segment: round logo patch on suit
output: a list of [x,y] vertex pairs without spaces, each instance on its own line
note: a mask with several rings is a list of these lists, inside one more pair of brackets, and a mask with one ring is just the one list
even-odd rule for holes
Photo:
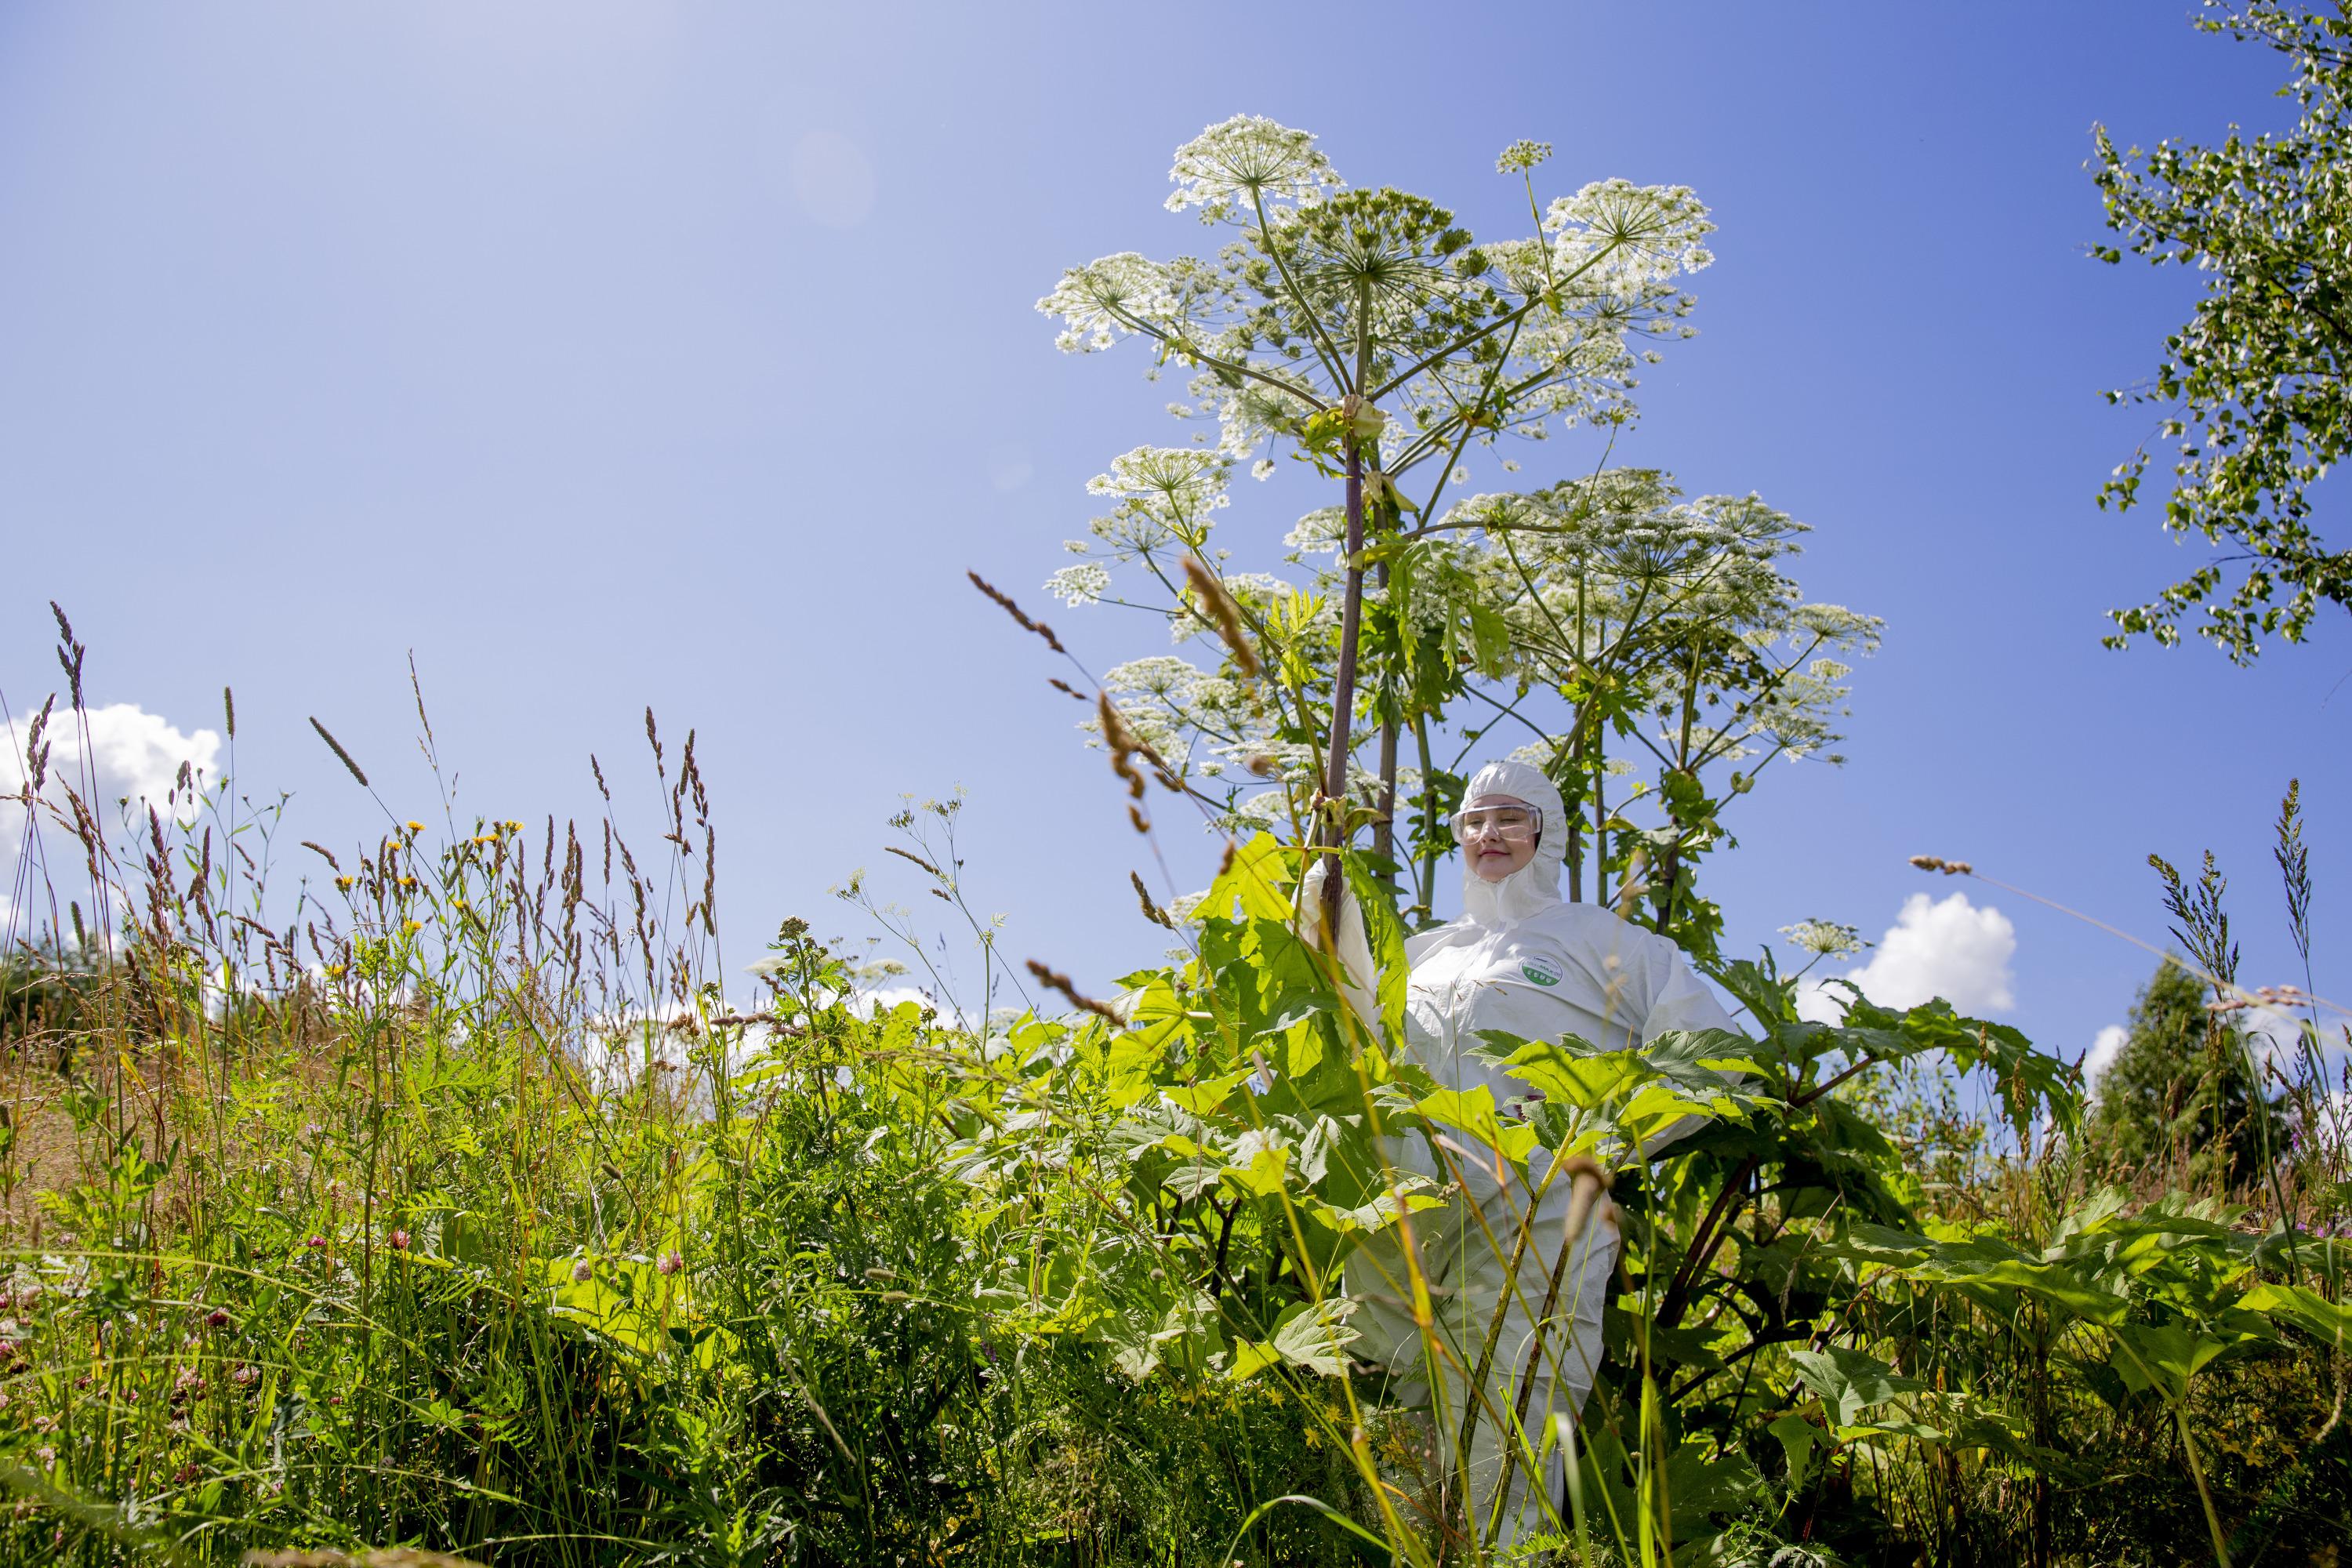
[[1523,959],[1520,965],[1523,975],[1534,984],[1548,987],[1555,985],[1561,980],[1563,972],[1553,959],[1541,954],[1535,954]]

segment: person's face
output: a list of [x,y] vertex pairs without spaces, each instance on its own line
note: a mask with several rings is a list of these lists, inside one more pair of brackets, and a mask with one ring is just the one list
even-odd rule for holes
[[1464,852],[1475,874],[1485,880],[1496,883],[1530,863],[1537,849],[1540,811],[1525,802],[1507,795],[1482,795],[1466,803],[1458,819]]

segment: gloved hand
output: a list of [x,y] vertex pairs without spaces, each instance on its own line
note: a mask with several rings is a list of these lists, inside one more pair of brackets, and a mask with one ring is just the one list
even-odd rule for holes
[[1297,928],[1302,940],[1319,949],[1325,946],[1324,934],[1329,930],[1329,947],[1342,965],[1341,991],[1365,1027],[1378,1033],[1380,1011],[1375,990],[1377,980],[1362,912],[1352,890],[1342,879],[1339,891],[1336,928],[1331,925],[1325,890],[1334,865],[1328,856],[1316,855],[1299,888]]

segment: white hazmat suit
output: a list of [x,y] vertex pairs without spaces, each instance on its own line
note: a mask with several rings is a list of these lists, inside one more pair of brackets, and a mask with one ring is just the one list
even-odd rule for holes
[[[1346,1266],[1362,1355],[1391,1368],[1406,1404],[1428,1404],[1444,1429],[1433,1432],[1440,1456],[1451,1454],[1499,1301],[1510,1299],[1493,1354],[1468,1460],[1468,1495],[1478,1528],[1487,1517],[1513,1413],[1525,1388],[1525,1431],[1538,1443],[1558,1416],[1575,1416],[1590,1394],[1601,1352],[1601,1311],[1621,1241],[1606,1199],[1593,1210],[1557,1290],[1533,1375],[1525,1375],[1538,1323],[1563,1245],[1572,1188],[1565,1173],[1541,1190],[1548,1158],[1538,1150],[1527,1177],[1498,1182],[1489,1155],[1459,1139],[1463,1150],[1440,1152],[1418,1132],[1388,1141],[1393,1165],[1452,1187],[1443,1206],[1412,1215],[1410,1230],[1432,1300],[1434,1331],[1444,1342],[1442,1401],[1433,1397],[1397,1226],[1380,1232]],[[1499,881],[1486,881],[1465,858],[1463,917],[1409,940],[1405,1051],[1444,1087],[1490,1087],[1499,1107],[1528,1096],[1528,1087],[1471,1054],[1489,1029],[1532,1040],[1575,1036],[1608,1049],[1675,1031],[1733,1027],[1727,1016],[1667,940],[1631,924],[1602,905],[1562,902],[1559,887],[1568,834],[1560,794],[1537,768],[1508,760],[1488,763],[1470,780],[1465,801],[1511,797],[1540,811],[1540,831],[1532,860]],[[1528,1499],[1525,1463],[1515,1468],[1497,1541],[1549,1527],[1546,1514]],[[1358,910],[1343,899],[1337,954],[1354,975],[1370,978],[1370,960]],[[1509,1264],[1522,1225],[1531,1226],[1513,1291]],[[1560,1461],[1557,1449],[1545,1467],[1547,1489],[1558,1507]],[[1368,1018],[1370,996],[1349,986]]]

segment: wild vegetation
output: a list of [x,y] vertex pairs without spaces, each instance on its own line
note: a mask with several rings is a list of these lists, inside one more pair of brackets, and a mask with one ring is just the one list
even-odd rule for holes
[[[2297,985],[2242,985],[2221,869],[2152,866],[2171,938],[2103,1093],[2015,1029],[1933,1002],[1898,1011],[1832,981],[1825,1022],[1809,973],[1855,938],[1820,920],[1788,928],[1800,964],[1729,954],[1700,879],[1734,805],[1777,761],[1832,752],[1870,616],[1807,601],[1790,574],[1800,526],[1755,498],[1685,497],[1664,473],[1608,466],[1644,356],[1685,333],[1708,219],[1689,191],[1603,181],[1545,203],[1534,142],[1499,160],[1528,195],[1527,232],[1484,243],[1424,197],[1347,188],[1307,134],[1240,116],[1179,150],[1171,202],[1223,235],[1213,260],[1115,256],[1069,271],[1044,302],[1076,351],[1139,338],[1192,378],[1181,413],[1217,434],[1118,457],[1094,487],[1109,508],[1051,586],[1067,603],[1150,603],[1181,648],[1071,682],[1143,839],[1171,812],[1223,844],[1206,890],[1131,886],[1164,951],[1097,997],[1044,961],[1012,965],[973,901],[952,799],[904,812],[892,849],[971,935],[967,984],[884,1006],[858,948],[783,918],[745,999],[722,984],[714,814],[694,744],[645,732],[667,815],[655,824],[495,821],[443,800],[359,847],[289,843],[282,810],[194,772],[117,824],[88,771],[50,772],[57,727],[82,725],[82,649],[58,615],[68,689],[26,727],[15,942],[1,972],[0,1558],[85,1563],[460,1559],[501,1563],[2334,1563],[2352,1511],[2352,1100],[2341,1011],[2315,994],[2311,880],[2294,788],[2275,826]],[[1739,1026],[1628,1045],[1489,1037],[1491,1061],[1523,1094],[1442,1087],[1403,1047],[1403,936],[1432,918],[1464,757],[1509,737],[1570,802],[1568,891],[1673,939],[1738,1006]],[[1489,1396],[1419,1411],[1356,1354],[1342,1265],[1371,1236],[1403,1237],[1467,1164],[1518,1184],[1574,1184],[1573,1227],[1613,1208],[1625,1240],[1591,1402],[1558,1421]],[[1482,1423],[1528,1474],[1563,1461],[1541,1538],[1510,1546],[1452,1479]],[[1290,456],[1330,492],[1287,532],[1219,542],[1233,469]],[[1465,453],[1584,426],[1604,457],[1525,492],[1466,494]],[[1318,860],[1361,906],[1379,969],[1366,1018],[1298,900]],[[1477,1358],[1560,1356],[1556,1342],[1500,1343],[1500,1316]],[[1396,1138],[1435,1151],[1439,1180],[1397,1168]],[[979,582],[1026,632],[1069,656],[1014,596]],[[1235,566],[1229,550],[1306,567],[1300,583]],[[919,939],[854,879],[845,896]],[[359,789],[366,768],[320,726]]]
[[[1412,1065],[1353,1039],[1286,902],[1299,855],[1267,834],[1245,842],[1181,932],[1198,956],[1132,977],[1121,1003],[967,1022],[949,1008],[861,1006],[857,963],[786,921],[763,964],[762,1004],[733,1013],[710,978],[709,832],[692,746],[654,753],[673,806],[656,868],[609,821],[584,834],[468,820],[438,840],[409,823],[319,868],[337,890],[273,927],[264,873],[284,849],[277,819],[217,787],[161,803],[136,865],[49,824],[43,846],[110,871],[73,903],[117,940],[21,955],[8,982],[6,1366],[0,1462],[17,1500],[0,1521],[8,1561],[197,1561],[406,1543],[496,1563],[1475,1561],[1482,1547],[1376,1370],[1351,1362],[1335,1264],[1355,1237],[1412,1215],[1416,1194],[1380,1168],[1362,1123],[1426,1128],[1523,1168],[1533,1148],[1607,1152],[1606,1132],[1697,1113],[1710,1125],[1655,1164],[1614,1171],[1631,1247],[1611,1319],[1611,1365],[1581,1423],[1557,1544],[1576,1562],[2168,1562],[2198,1538],[2221,1560],[2325,1560],[2352,1497],[2345,1448],[2345,1104],[2305,1066],[2263,1106],[2270,1154],[2236,1172],[2208,1158],[2213,1067],[2243,1060],[2226,1011],[2141,1012],[2207,1028],[2140,1073],[2168,1111],[2129,1144],[2084,1120],[2074,1071],[2002,1026],[1855,1001],[1839,1027],[1804,1022],[1769,957],[1723,965],[1747,1038],[1667,1040],[1645,1054],[1540,1041],[1512,1047],[1513,1073],[1549,1093],[1534,1117],[1420,1089]],[[900,847],[962,909],[953,802],[908,813]],[[1979,1074],[2000,1125],[1979,1122],[1942,1063]]]

